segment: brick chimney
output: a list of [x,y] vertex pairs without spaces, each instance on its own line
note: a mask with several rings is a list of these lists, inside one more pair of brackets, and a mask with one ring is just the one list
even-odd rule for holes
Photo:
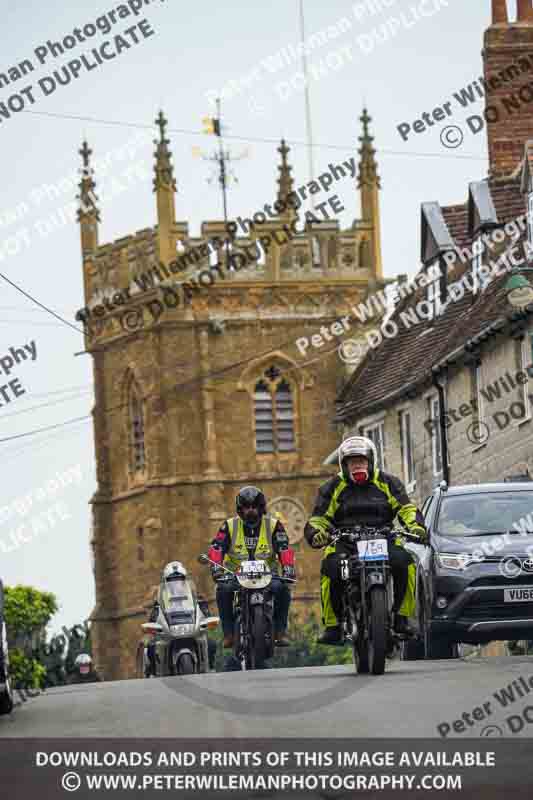
[[489,162],[489,175],[493,178],[509,177],[517,169],[523,156],[524,144],[532,136],[533,124],[533,0],[517,0],[517,18],[514,22],[509,20],[506,0],[492,0],[492,25],[485,31],[483,55],[486,98],[485,112],[487,123]]

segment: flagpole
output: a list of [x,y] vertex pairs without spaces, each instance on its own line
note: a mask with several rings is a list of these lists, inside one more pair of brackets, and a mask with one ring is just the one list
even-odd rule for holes
[[[307,60],[305,49],[305,26],[303,0],[299,0],[300,14],[300,37],[301,45],[302,69],[305,79],[305,99],[306,121],[306,128],[308,147],[308,158],[309,176],[310,182],[314,180],[313,142],[313,141],[310,96],[308,75]],[[314,194],[310,194],[311,208],[315,211],[315,203]]]

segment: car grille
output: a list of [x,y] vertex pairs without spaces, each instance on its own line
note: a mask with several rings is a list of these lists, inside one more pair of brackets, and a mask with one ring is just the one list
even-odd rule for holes
[[516,586],[533,586],[533,575],[522,573],[516,578],[507,578],[501,575],[486,576],[475,580],[468,585],[471,587],[490,586],[507,587],[505,588]]
[[468,619],[477,620],[487,620],[500,619],[504,620],[523,619],[531,618],[533,627],[533,603],[480,603],[467,607],[463,611],[463,616]]

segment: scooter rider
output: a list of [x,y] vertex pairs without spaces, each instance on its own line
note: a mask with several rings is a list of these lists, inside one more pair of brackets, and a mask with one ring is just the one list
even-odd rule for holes
[[[338,451],[340,472],[320,487],[312,515],[305,527],[304,534],[307,541],[313,548],[323,548],[330,542],[330,531],[334,528],[367,525],[375,527],[390,526],[396,517],[410,534],[418,536],[423,544],[427,536],[422,514],[410,501],[402,482],[396,477],[378,469],[376,448],[369,438],[354,435],[342,442]],[[330,645],[344,644],[339,619],[341,611],[342,584],[338,577],[340,545],[330,545],[325,548],[322,564],[320,584],[321,592],[322,621],[326,629],[318,641]],[[397,540],[389,545],[389,558],[394,584],[394,626],[397,633],[408,633],[407,619],[414,611],[415,566],[412,557]]]
[[[287,583],[279,579],[278,559],[282,569],[283,577],[295,578],[294,552],[289,546],[288,536],[281,522],[267,513],[265,495],[255,486],[245,486],[239,492],[236,498],[236,507],[237,515],[225,521],[212,541],[208,554],[210,559],[232,570],[236,570],[242,560],[265,560],[272,571],[273,575],[271,587],[274,599],[273,627],[275,644],[279,647],[289,646],[286,634],[291,596]],[[233,606],[234,593],[238,588],[237,579],[217,580],[225,574],[220,568],[212,567],[212,574],[217,583],[216,597],[224,636],[224,648],[233,647],[233,629],[234,625]]]

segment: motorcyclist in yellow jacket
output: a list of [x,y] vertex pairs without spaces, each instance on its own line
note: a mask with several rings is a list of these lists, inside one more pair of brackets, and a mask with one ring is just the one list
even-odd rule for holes
[[[321,569],[321,594],[322,620],[325,630],[319,640],[322,644],[343,645],[343,636],[340,623],[342,603],[342,584],[339,578],[339,545],[328,545],[331,531],[336,528],[363,525],[375,527],[391,525],[396,518],[410,534],[418,536],[423,544],[427,536],[422,514],[410,500],[400,479],[378,469],[376,449],[372,441],[366,437],[354,436],[343,441],[338,450],[340,473],[320,486],[312,515],[305,527],[304,534],[307,541],[313,548],[325,548]],[[397,540],[389,546],[389,560],[394,583],[394,625],[396,632],[404,634],[408,632],[407,618],[414,612],[415,566],[411,555]]]

